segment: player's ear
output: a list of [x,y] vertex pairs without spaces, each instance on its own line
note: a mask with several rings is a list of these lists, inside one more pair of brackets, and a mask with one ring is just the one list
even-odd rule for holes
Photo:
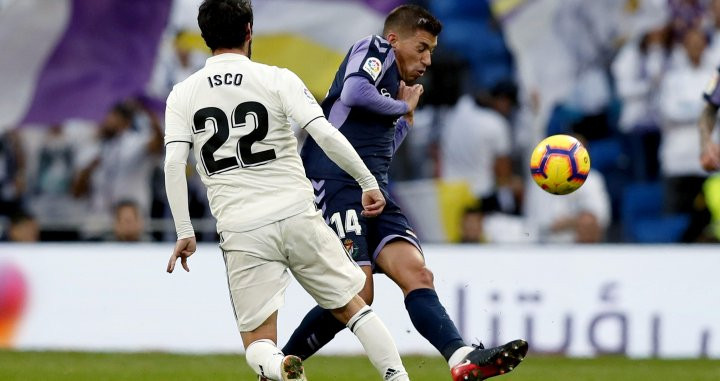
[[250,23],[249,22],[246,26],[246,41],[248,41],[252,39],[252,24]]
[[395,47],[395,45],[397,42],[399,38],[397,34],[397,33],[391,31],[387,34],[386,39],[391,45],[391,46]]

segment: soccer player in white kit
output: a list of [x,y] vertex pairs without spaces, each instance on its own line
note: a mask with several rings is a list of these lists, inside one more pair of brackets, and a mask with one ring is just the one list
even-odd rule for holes
[[178,237],[167,271],[173,272],[178,257],[187,272],[187,260],[196,250],[196,242],[189,216],[185,167],[191,148],[197,160],[197,170],[206,186],[211,211],[217,222],[235,317],[246,351],[246,361],[262,380],[306,380],[299,357],[284,355],[277,347],[277,310],[284,302],[284,292],[291,279],[288,270],[322,307],[328,309],[358,337],[371,361],[386,381],[409,380],[392,338],[382,322],[357,294],[364,287],[365,275],[349,257],[332,230],[326,225],[314,203],[313,189],[305,174],[288,118],[292,118],[314,138],[330,158],[357,180],[362,188],[363,214],[369,217],[378,215],[386,204],[374,177],[348,142],[325,118],[322,110],[299,78],[288,70],[256,63],[250,60],[252,29],[252,7],[248,0],[206,0],[200,5],[198,21],[204,40],[213,53],[203,68],[175,86],[167,100],[165,141],[166,147],[165,170],[166,190]]

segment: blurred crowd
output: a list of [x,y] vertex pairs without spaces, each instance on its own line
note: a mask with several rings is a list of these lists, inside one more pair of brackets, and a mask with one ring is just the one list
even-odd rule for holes
[[[99,123],[82,120],[70,120],[54,125],[24,125],[0,135],[0,240],[19,242],[56,241],[107,241],[140,242],[175,240],[175,234],[165,194],[163,173],[164,101],[173,86],[203,66],[209,54],[197,33],[169,28],[159,51],[155,69],[147,87],[147,95],[122,100],[113,106]],[[191,212],[199,239],[215,239],[214,222],[209,214],[204,188],[192,163],[188,166]]]
[[[446,240],[466,242],[717,242],[717,192],[718,176],[707,173],[700,166],[701,143],[698,122],[705,104],[702,93],[714,85],[720,63],[720,0],[607,0],[593,1],[571,0],[543,6],[538,1],[504,13],[498,11],[503,1],[491,2],[487,8],[459,1],[425,2],[449,27],[444,30],[440,47],[447,49],[435,54],[432,71],[426,80],[426,105],[415,120],[420,120],[403,151],[402,165],[394,167],[396,180],[439,179],[444,183],[462,181],[469,186],[472,198],[456,197],[451,208],[462,210],[444,224],[458,224],[454,231],[446,228]],[[593,170],[583,188],[567,196],[551,196],[532,183],[528,175],[529,156],[536,143],[544,137],[560,133],[574,135],[585,144],[590,153]],[[484,24],[467,26],[468,19],[484,19]],[[545,16],[545,30],[532,22]],[[410,188],[409,194],[418,195],[417,188]],[[400,194],[409,187],[400,186]],[[464,26],[455,30],[454,23]]]
[[[556,0],[545,20],[546,39],[537,30],[530,46],[527,34],[533,32],[534,4],[550,1],[522,2],[527,9],[505,10],[503,1],[442,1],[415,1],[431,9],[445,25],[431,69],[422,80],[427,89],[413,129],[394,160],[391,175],[393,192],[426,241],[465,242],[716,242],[719,238],[712,222],[720,220],[718,205],[720,178],[703,171],[699,164],[700,140],[697,123],[704,105],[702,94],[720,66],[720,0]],[[148,97],[123,100],[110,110],[100,124],[71,120],[52,126],[21,126],[0,135],[0,238],[11,241],[164,241],[176,238],[165,197],[162,169],[163,151],[162,107]],[[577,136],[589,150],[594,171],[580,190],[566,196],[549,195],[530,182],[528,166],[530,152],[542,137],[559,133]],[[170,27],[147,92],[157,99],[164,99],[175,84],[202,66],[207,54],[196,34]],[[215,240],[214,223],[193,162],[188,165],[192,220],[200,240]],[[431,203],[439,203],[441,209],[426,207]]]

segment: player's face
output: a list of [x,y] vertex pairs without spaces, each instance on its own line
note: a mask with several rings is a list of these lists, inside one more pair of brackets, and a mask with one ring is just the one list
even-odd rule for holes
[[431,64],[431,56],[437,44],[437,37],[424,30],[418,29],[412,34],[404,35],[394,35],[392,32],[388,40],[393,46],[402,79],[408,83],[413,82],[423,75],[427,69]]

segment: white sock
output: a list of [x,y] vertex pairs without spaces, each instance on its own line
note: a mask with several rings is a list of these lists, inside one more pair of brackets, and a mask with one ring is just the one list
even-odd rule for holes
[[250,367],[259,375],[275,381],[281,380],[281,368],[284,355],[277,347],[273,341],[266,339],[253,341],[246,349],[245,358]]
[[347,323],[347,327],[356,335],[363,346],[367,355],[374,367],[378,370],[385,381],[409,381],[408,375],[403,365],[395,344],[390,334],[385,326],[369,306],[365,306],[358,311]]
[[474,350],[474,347],[470,346],[463,346],[455,351],[451,356],[448,361],[448,363],[451,368],[455,366],[461,362],[470,352]]

